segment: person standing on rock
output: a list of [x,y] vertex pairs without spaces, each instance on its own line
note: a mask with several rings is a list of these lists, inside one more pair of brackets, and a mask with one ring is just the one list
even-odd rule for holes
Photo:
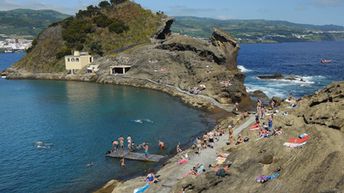
[[123,150],[124,148],[124,140],[123,136],[120,136],[118,139],[120,148]]
[[273,130],[273,115],[270,115],[268,122],[268,127],[270,132],[274,131]]
[[128,149],[130,151],[132,151],[133,147],[132,149],[132,139],[130,135],[127,137]]
[[229,130],[229,145],[233,144],[234,142],[234,134],[233,129],[231,125],[228,126]]
[[114,140],[112,144],[112,152],[117,151],[118,147],[118,141],[116,140]]
[[147,159],[149,154],[148,150],[149,152],[149,147],[148,143],[145,142],[143,149],[144,147],[144,154],[146,159]]

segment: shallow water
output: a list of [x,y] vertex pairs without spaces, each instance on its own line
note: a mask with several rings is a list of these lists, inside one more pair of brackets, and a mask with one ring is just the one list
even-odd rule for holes
[[[186,106],[177,99],[166,94],[146,89],[90,83],[57,81],[9,80],[0,79],[0,86],[0,134],[0,149],[1,153],[0,162],[0,192],[89,192],[101,186],[111,178],[128,176],[145,170],[154,166],[154,164],[147,164],[131,161],[126,162],[128,168],[120,169],[118,160],[105,158],[104,154],[111,146],[111,142],[117,137],[131,135],[137,144],[146,141],[151,144],[150,153],[169,154],[178,142],[187,143],[196,135],[214,125],[214,121],[208,117],[206,113]],[[3,56],[12,63],[21,57],[15,54],[13,55],[0,55],[0,61],[4,64]],[[167,143],[167,151],[159,152],[157,143],[159,138]]]
[[[245,85],[249,91],[257,90],[258,89],[264,91],[267,95],[285,97],[290,93],[295,96],[299,97],[310,94],[334,81],[344,80],[344,42],[302,42],[298,43],[263,44],[242,44],[239,54],[238,62],[241,66],[239,67],[246,73]],[[261,80],[257,79],[257,75],[273,74],[274,73],[281,73],[285,75],[295,75],[304,80],[302,81],[283,81]],[[329,64],[320,64],[320,59],[330,59],[334,61]]]

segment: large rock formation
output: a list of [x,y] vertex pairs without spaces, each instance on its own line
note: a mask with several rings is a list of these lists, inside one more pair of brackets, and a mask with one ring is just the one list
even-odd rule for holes
[[[243,84],[244,76],[236,67],[236,62],[239,46],[228,34],[216,28],[212,36],[209,40],[204,40],[187,36],[175,34],[171,34],[170,28],[173,22],[173,18],[161,17],[160,25],[156,29],[155,33],[151,33],[151,38],[149,43],[130,45],[117,49],[112,52],[108,50],[106,55],[102,57],[97,57],[93,64],[98,64],[100,69],[95,75],[85,74],[86,69],[81,71],[76,75],[69,75],[65,72],[56,74],[51,70],[44,68],[54,66],[63,67],[63,61],[56,58],[54,53],[61,49],[64,45],[61,35],[62,25],[58,25],[51,27],[39,36],[38,41],[39,42],[31,52],[13,68],[8,70],[8,78],[25,78],[58,79],[93,81],[104,83],[108,83],[129,85],[153,88],[165,91],[172,94],[181,93],[191,100],[197,100],[190,103],[196,106],[205,106],[204,99],[220,104],[227,105],[236,102],[241,102],[244,106],[251,102]],[[124,76],[118,76],[110,75],[109,67],[116,65],[130,65],[132,69]],[[128,2],[121,7],[141,10],[139,6]],[[45,38],[54,33],[54,36],[47,40]],[[120,12],[121,8],[115,8],[115,12]],[[192,94],[197,95],[203,97],[193,97]],[[159,16],[150,16],[155,19]],[[38,72],[50,72],[48,73],[36,73]],[[128,19],[129,22],[135,19]],[[201,101],[196,98],[202,99]]]

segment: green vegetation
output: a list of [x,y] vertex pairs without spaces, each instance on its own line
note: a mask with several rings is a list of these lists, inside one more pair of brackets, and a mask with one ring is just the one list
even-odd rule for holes
[[[207,38],[211,35],[213,27],[218,27],[230,33],[240,41],[245,43],[268,42],[279,42],[302,41],[338,40],[343,40],[344,32],[344,26],[327,25],[321,26],[315,25],[299,24],[283,21],[253,20],[219,20],[207,18],[187,17],[176,17],[175,23],[172,27],[172,31],[197,37]],[[334,31],[338,31],[335,34]]]
[[71,54],[72,50],[86,51],[95,56],[111,55],[125,49],[150,42],[150,38],[156,33],[158,28],[162,23],[162,19],[166,17],[164,14],[156,14],[144,9],[139,5],[130,1],[119,1],[104,2],[98,3],[102,6],[89,6],[84,10],[80,10],[75,16],[67,18],[59,22],[51,24],[49,28],[45,30],[35,39],[35,43],[26,56],[21,61],[16,64],[16,67],[26,69],[30,71],[41,72],[59,72],[64,70],[64,63],[63,56]]
[[51,24],[59,21],[64,19],[69,16],[52,10],[41,10],[19,9],[15,10],[5,11],[0,11],[0,34],[4,34],[9,36],[12,35],[25,36],[29,35],[34,37],[38,35],[42,30],[46,28]]

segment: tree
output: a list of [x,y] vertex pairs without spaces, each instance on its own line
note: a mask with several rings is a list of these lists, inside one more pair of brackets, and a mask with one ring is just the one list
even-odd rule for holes
[[109,26],[112,22],[108,17],[102,14],[98,16],[93,19],[94,23],[99,27],[105,28],[105,27]]
[[109,25],[108,29],[109,27],[109,31],[119,34],[124,32],[125,31],[129,30],[129,27],[125,25],[125,23],[121,21],[117,20],[118,21],[114,21],[111,25]]
[[102,46],[100,42],[92,42],[90,46],[90,50],[94,53],[99,54],[97,55],[103,56],[104,52],[103,51]]
[[107,1],[102,1],[99,3],[99,7],[104,8],[110,7],[112,5]]
[[117,5],[122,3],[128,0],[110,0],[111,4],[113,5]]

